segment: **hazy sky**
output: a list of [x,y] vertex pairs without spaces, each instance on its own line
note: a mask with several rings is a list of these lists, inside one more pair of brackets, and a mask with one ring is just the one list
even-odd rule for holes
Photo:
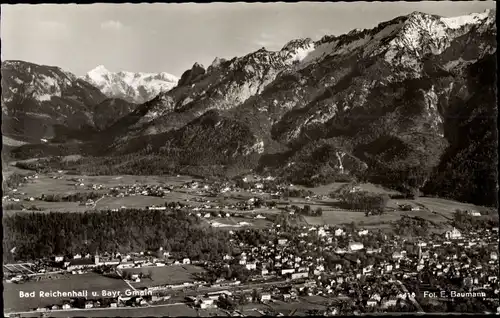
[[457,2],[438,1],[434,2],[408,2],[294,3],[249,4],[245,3],[177,4],[100,4],[78,5],[71,4],[1,5],[1,17],[2,59],[18,59],[46,65],[55,65],[81,76],[101,63],[110,71],[158,72],[163,71],[179,76],[196,62],[208,67],[216,56],[227,58],[244,55],[265,46],[269,50],[278,50],[291,39],[309,36],[315,40],[326,34],[340,35],[356,28],[371,28],[384,21],[416,11],[449,16],[456,16],[496,7],[494,2],[461,1]]

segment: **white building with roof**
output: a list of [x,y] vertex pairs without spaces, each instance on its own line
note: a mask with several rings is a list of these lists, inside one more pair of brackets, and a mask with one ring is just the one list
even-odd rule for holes
[[460,231],[454,227],[452,231],[448,231],[445,233],[445,237],[448,239],[458,239],[462,237],[462,235]]
[[344,230],[341,228],[337,228],[339,229],[336,229],[334,233],[335,233],[335,236],[340,236],[344,235]]
[[357,242],[353,242],[349,243],[349,251],[355,251],[363,249],[364,247],[363,243]]
[[469,214],[467,215],[474,216],[481,216],[481,213],[477,211],[472,210],[467,212]]

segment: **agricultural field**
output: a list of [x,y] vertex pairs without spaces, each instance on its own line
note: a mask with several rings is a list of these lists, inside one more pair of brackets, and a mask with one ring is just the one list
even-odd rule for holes
[[[47,202],[39,200],[29,201],[24,200],[32,197],[37,199],[41,194],[52,195],[59,195],[64,196],[77,193],[94,192],[105,194],[113,187],[126,185],[141,184],[162,184],[176,186],[182,185],[186,182],[194,180],[193,178],[182,176],[177,177],[173,176],[132,176],[128,175],[118,176],[84,176],[66,175],[62,173],[51,173],[49,174],[38,174],[36,179],[32,179],[18,188],[14,195],[21,200],[18,204],[22,204],[26,207],[31,206],[35,206],[42,209],[47,212],[52,211],[64,212],[68,211],[73,212],[82,212],[95,209],[113,209],[125,206],[129,208],[144,208],[150,205],[162,205],[166,202],[171,202],[184,201],[188,199],[192,200],[195,196],[187,193],[175,192],[170,193],[164,198],[138,195],[120,198],[110,197],[104,197],[96,202],[96,206],[83,206],[76,202]],[[103,190],[93,190],[88,187],[93,184],[105,186]],[[10,210],[6,213],[13,213],[20,212],[19,210]],[[12,166],[10,171],[20,170]],[[84,186],[76,186],[81,182]],[[25,172],[27,174],[26,170],[21,170]]]
[[118,209],[123,206],[127,208],[145,208],[146,206],[157,205],[164,205],[166,200],[159,197],[147,196],[138,195],[132,196],[119,198],[113,197],[105,197],[98,201],[96,205],[95,209],[99,210],[114,209]]
[[[205,317],[220,316],[224,314],[221,310],[216,309],[208,310],[198,310],[198,312],[194,309],[184,304],[172,304],[170,305],[163,305],[143,307],[134,307],[120,308],[104,309],[82,310],[58,311],[51,311],[48,316],[53,317],[163,317],[167,316],[176,317],[195,317],[198,315],[201,317]],[[40,313],[34,312],[32,313],[23,313],[22,317],[40,317]]]
[[205,272],[202,268],[196,266],[188,265],[170,265],[172,266],[154,267],[145,267],[141,268],[125,269],[124,272],[135,274],[141,272],[145,274],[152,273],[151,279],[146,278],[142,280],[139,283],[131,282],[132,286],[136,288],[140,288],[144,287],[164,285],[169,284],[181,284],[185,282],[191,282],[195,280],[193,274]]
[[16,147],[21,146],[27,144],[27,142],[25,142],[11,138],[7,136],[2,135],[2,143],[7,146],[11,146]]
[[[133,176],[129,175],[115,176],[91,176],[69,175],[62,173],[49,173],[47,174],[38,174],[38,178],[33,180],[22,187],[22,192],[24,192],[28,195],[40,195],[41,193],[50,194],[68,194],[85,190],[80,187],[75,185],[77,179],[81,179],[85,185],[92,184],[101,184],[106,188],[126,185],[141,184],[149,184],[153,185],[158,184],[166,184],[175,186],[179,186],[186,182],[196,180],[192,178],[183,176],[178,177],[172,176]],[[27,170],[20,170],[27,173]]]
[[[380,216],[365,216],[364,212],[351,211],[338,208],[334,206],[334,200],[330,199],[326,199],[321,201],[313,200],[308,201],[300,198],[291,198],[289,203],[302,207],[309,204],[313,210],[320,207],[323,211],[322,217],[304,217],[308,224],[315,225],[322,225],[329,224],[336,225],[350,223],[352,222],[366,224],[379,224],[382,228],[387,225],[380,222],[386,223],[398,220],[404,215],[412,217],[418,216],[437,223],[447,223],[452,217],[456,209],[478,211],[486,211],[485,207],[476,206],[472,204],[464,203],[446,199],[426,197],[419,197],[414,200],[400,199],[390,199],[387,206],[388,208],[397,209],[397,211],[387,212]],[[385,193],[389,195],[398,194],[398,192],[389,190],[373,184],[368,183],[359,185],[362,190],[377,193]],[[310,189],[317,194],[326,195],[346,183],[335,183]],[[419,207],[418,211],[399,211],[399,204],[407,204],[413,207]]]
[[[374,215],[366,216],[364,212],[323,209],[323,215],[318,217],[308,216],[304,216],[305,220],[312,225],[339,225],[354,222],[358,224],[362,223],[366,224],[382,222],[390,222],[399,220],[404,215],[412,217],[418,216],[437,223],[444,223],[448,221],[448,219],[439,214],[432,213],[431,211],[421,209],[420,211],[399,211],[387,212],[382,215]],[[452,212],[447,214],[451,217]]]
[[456,209],[465,210],[482,211],[486,208],[480,206],[472,205],[474,204],[463,203],[451,200],[438,198],[424,197],[420,197],[415,200],[416,203],[424,206],[428,209],[432,211],[438,212],[447,215],[445,216],[450,216],[454,213]]
[[[39,291],[47,292],[54,291],[66,292],[87,290],[90,299],[92,291],[98,292],[100,296],[102,290],[119,291],[123,293],[130,288],[123,280],[106,277],[93,273],[78,275],[66,275],[58,279],[50,279],[38,281],[32,281],[18,284],[14,283],[4,283],[4,312],[19,311],[26,311],[41,306],[46,306],[62,302],[56,298],[39,297]],[[27,292],[31,292],[35,291],[35,298],[19,298],[19,291]]]
[[[338,189],[342,186],[348,184],[344,182],[336,182],[330,184],[318,186],[313,188],[309,188],[302,186],[294,186],[291,188],[304,189],[309,190],[313,192],[318,195],[327,195],[332,192]],[[389,195],[395,194],[399,194],[399,192],[394,190],[388,189],[381,186],[370,183],[362,183],[358,185],[362,191],[366,191],[376,193],[385,193]]]
[[[293,316],[306,316],[309,310],[317,309],[318,310],[325,310],[326,306],[321,304],[327,300],[323,297],[317,296],[311,297],[303,297],[297,301],[291,302],[286,302],[278,300],[274,300],[268,304],[249,304],[242,306],[241,311],[244,315],[258,317],[263,316],[262,313],[266,313],[268,311],[274,312],[276,314],[280,313],[284,315],[284,316],[288,316],[293,313]],[[320,299],[308,299],[310,298],[322,298]]]

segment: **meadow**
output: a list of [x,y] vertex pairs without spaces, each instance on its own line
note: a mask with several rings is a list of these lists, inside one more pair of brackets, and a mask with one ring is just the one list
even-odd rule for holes
[[[335,200],[329,199],[321,200],[312,200],[308,201],[300,198],[291,198],[289,203],[299,206],[310,205],[312,209],[321,208],[323,211],[323,215],[319,217],[304,216],[308,224],[315,225],[323,225],[327,224],[338,225],[352,222],[366,224],[380,224],[381,227],[387,227],[386,224],[379,223],[387,223],[398,220],[404,215],[412,217],[418,216],[437,223],[446,223],[453,218],[453,213],[458,209],[463,210],[484,211],[485,207],[476,206],[472,204],[459,202],[442,198],[422,197],[418,197],[414,200],[400,199],[390,199],[386,207],[396,209],[396,211],[387,212],[382,215],[376,215],[366,216],[364,212],[352,211],[342,209],[335,207]],[[346,183],[334,183],[332,184],[308,189],[319,195],[327,195],[331,192],[340,187]],[[373,184],[367,183],[359,185],[362,190],[377,193],[384,193],[390,195],[399,193]],[[407,204],[413,207],[419,207],[418,211],[399,211],[399,204]]]
[[[310,205],[313,210],[320,208],[324,211],[322,217],[305,217],[307,223],[316,225],[325,224],[342,224],[354,222],[363,222],[367,224],[379,222],[390,222],[398,219],[403,215],[420,216],[436,222],[446,222],[447,218],[451,218],[456,209],[481,211],[485,208],[440,198],[419,197],[414,200],[389,200],[388,207],[398,210],[398,204],[407,204],[420,207],[420,211],[400,211],[388,212],[381,216],[367,216],[362,212],[344,210],[335,206],[335,201],[329,198],[321,200],[309,200],[291,197],[288,201],[279,204],[278,206],[293,205],[301,206]],[[25,193],[23,197],[36,197],[42,194],[55,194],[66,195],[78,192],[90,192],[86,185],[101,184],[107,189],[118,186],[138,184],[157,184],[175,186],[180,186],[187,182],[199,180],[188,176],[135,176],[131,175],[111,176],[80,176],[52,173],[48,174],[40,174],[37,179],[33,179],[18,189],[18,193]],[[223,205],[233,204],[240,201],[245,201],[252,197],[268,198],[268,195],[245,191],[224,193],[216,198],[209,197],[197,194],[198,190],[188,189],[178,189],[167,194],[163,198],[139,195],[120,198],[116,197],[104,197],[98,201],[94,207],[81,206],[75,202],[47,202],[36,200],[22,203],[26,206],[34,205],[48,211],[62,211],[81,212],[94,209],[100,210],[109,209],[117,209],[123,206],[130,208],[142,208],[153,205],[162,205],[166,202],[188,202],[193,205],[201,205],[205,203],[195,202],[196,197],[219,203],[223,212],[235,212],[228,209],[222,209]],[[269,221],[243,218],[224,218],[220,220],[212,218],[208,220],[237,227],[240,221],[247,222],[258,228],[264,228],[268,226]],[[333,183],[313,188],[305,188],[301,186],[293,186],[293,188],[302,188],[307,189],[318,195],[327,195],[346,183]],[[384,193],[390,195],[399,193],[371,183],[364,183],[359,185],[362,190],[377,193]],[[280,213],[277,209],[260,208],[248,213],[253,216]],[[84,187],[74,186],[78,179],[82,180]],[[7,214],[19,212],[20,211],[6,211]],[[99,190],[104,194],[108,190]]]
[[[32,281],[20,284],[12,283],[4,283],[4,312],[19,311],[24,311],[41,306],[46,306],[59,303],[64,299],[39,297],[40,290],[45,292],[54,291],[66,292],[87,290],[90,298],[92,291],[98,292],[100,296],[102,290],[121,291],[123,292],[130,288],[123,280],[106,277],[93,273],[78,275],[66,275],[58,279],[50,279],[38,281]],[[35,298],[19,298],[20,291],[27,292],[31,292],[35,291]]]
[[185,282],[191,282],[195,280],[193,274],[205,272],[203,268],[191,265],[170,265],[172,266],[152,267],[148,267],[128,269],[122,271],[134,274],[141,273],[148,274],[150,271],[152,275],[150,279],[146,278],[141,280],[139,283],[131,282],[132,286],[136,288],[139,288],[151,286],[157,286],[171,284],[181,284]]
[[[177,177],[173,176],[132,176],[128,175],[118,176],[86,176],[68,175],[57,173],[50,173],[48,174],[38,174],[37,179],[32,179],[19,187],[16,196],[21,198],[21,202],[25,207],[30,206],[35,206],[42,209],[46,212],[52,211],[59,212],[82,212],[95,209],[101,210],[110,209],[115,209],[124,206],[128,208],[142,208],[153,205],[162,205],[166,202],[171,202],[184,201],[188,199],[192,200],[195,196],[188,193],[176,192],[169,193],[163,198],[148,196],[138,195],[120,198],[118,197],[104,197],[98,201],[94,207],[82,206],[77,202],[48,202],[39,200],[29,201],[22,200],[31,197],[36,198],[43,194],[50,195],[54,194],[65,196],[77,193],[94,192],[106,194],[109,188],[120,186],[137,184],[164,185],[179,186],[194,179],[190,177],[182,176]],[[92,184],[105,186],[103,190],[93,190],[87,187]],[[19,210],[8,210],[8,214],[20,212]],[[74,185],[81,182],[85,186]]]
[[285,316],[289,316],[293,313],[293,316],[306,316],[309,310],[313,310],[314,309],[322,311],[328,308],[323,304],[328,301],[326,298],[319,296],[302,297],[298,300],[293,302],[286,302],[278,300],[273,300],[273,302],[268,304],[264,304],[254,303],[241,306],[241,312],[248,316],[255,316],[259,317],[262,316],[261,312],[271,311],[276,314],[280,313]]
[[[198,312],[194,309],[184,304],[172,304],[170,305],[166,305],[147,307],[133,307],[121,308],[103,309],[81,310],[59,311],[53,311],[48,315],[51,317],[163,317],[167,316],[174,317],[196,317]],[[220,310],[214,309],[212,310],[199,310],[198,313],[200,317],[209,317],[223,314]],[[40,317],[40,313],[32,312],[34,313],[23,313],[22,317]]]
[[423,210],[419,211],[401,211],[387,212],[382,215],[377,215],[365,216],[365,212],[332,210],[324,210],[322,216],[315,217],[309,216],[303,216],[310,225],[336,225],[345,224],[353,222],[357,224],[373,224],[383,222],[390,222],[399,220],[404,215],[412,217],[418,216],[434,222],[445,222],[448,220],[439,214],[434,214],[431,212]]

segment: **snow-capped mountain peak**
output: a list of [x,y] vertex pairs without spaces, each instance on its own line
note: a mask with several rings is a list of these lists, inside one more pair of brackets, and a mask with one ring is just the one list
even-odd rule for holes
[[94,83],[91,84],[97,84],[97,83],[109,80],[108,78],[108,74],[111,73],[102,65],[100,65],[88,72],[87,75],[90,79],[92,79]]
[[152,99],[160,93],[168,91],[177,85],[178,79],[176,76],[165,72],[158,73],[126,72],[128,71],[113,72],[109,71],[105,66],[99,65],[81,78],[92,84],[100,89],[107,97],[121,98],[131,102],[142,103]]
[[288,55],[289,59],[287,60],[293,62],[297,61],[300,62],[311,52],[315,49],[315,45],[311,38],[305,38],[303,39],[297,39],[290,41],[283,47],[281,51]]
[[477,24],[489,18],[492,12],[495,13],[494,10],[489,10],[489,9],[481,13],[474,13],[462,16],[445,18],[445,17],[439,18],[448,28],[455,29],[461,28],[465,25],[470,24]]
[[104,65],[99,65],[92,70],[89,72],[102,73],[109,73],[109,72]]

